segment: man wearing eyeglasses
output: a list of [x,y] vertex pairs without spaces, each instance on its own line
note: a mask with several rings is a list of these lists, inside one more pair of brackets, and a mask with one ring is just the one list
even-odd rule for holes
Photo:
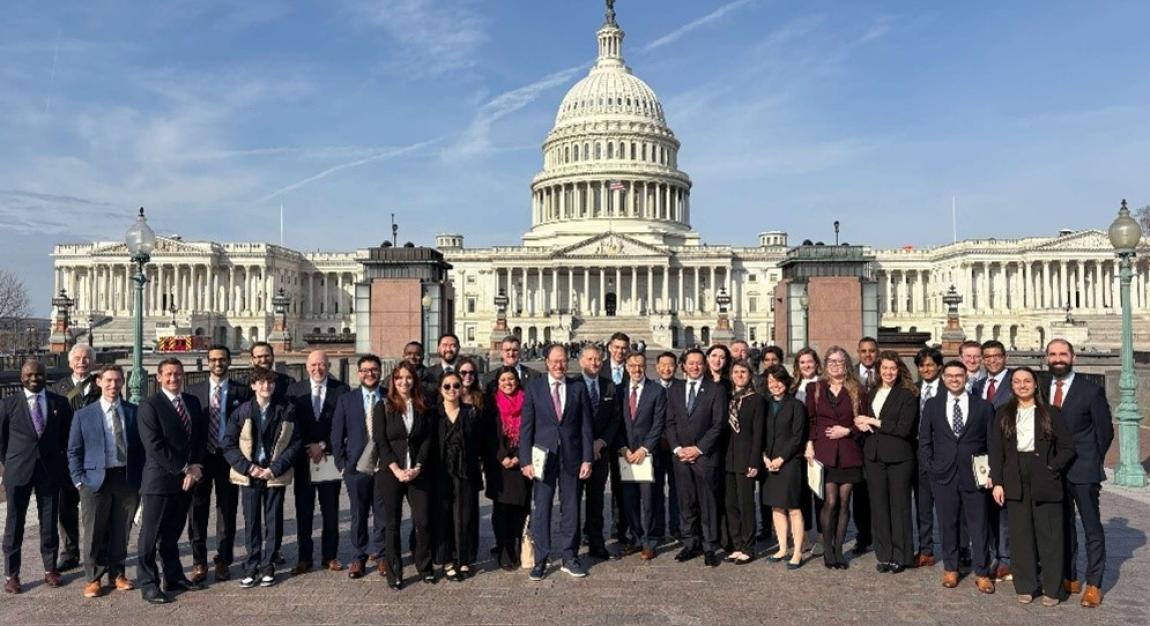
[[[1005,346],[998,340],[988,340],[981,345],[981,361],[985,369],[985,377],[971,387],[971,394],[991,403],[996,410],[1008,402],[1013,396],[1011,385],[1012,370],[1008,368]],[[990,549],[997,564],[994,569],[996,581],[1012,581],[1010,565],[1010,541],[1006,508],[991,506],[989,511]]]
[[[508,335],[502,341],[500,346],[501,366],[506,367],[514,367],[519,377],[521,386],[525,386],[530,380],[539,374],[521,363],[521,341],[516,335]],[[486,374],[482,382],[483,387],[487,395],[493,394],[498,384],[499,367],[492,367],[491,371]]]

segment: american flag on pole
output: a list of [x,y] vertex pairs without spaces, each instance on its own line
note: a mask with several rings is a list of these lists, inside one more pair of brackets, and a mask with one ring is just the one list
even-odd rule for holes
[[609,186],[609,190],[614,191],[624,190],[625,186],[623,182],[619,180],[611,180]]

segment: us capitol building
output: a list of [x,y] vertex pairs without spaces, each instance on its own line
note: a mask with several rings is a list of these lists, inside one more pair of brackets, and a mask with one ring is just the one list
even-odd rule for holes
[[[597,35],[598,58],[586,77],[573,85],[559,105],[554,125],[543,143],[543,168],[531,181],[531,228],[517,245],[470,249],[459,234],[439,234],[435,244],[451,267],[451,316],[465,349],[479,351],[489,346],[497,314],[496,297],[505,294],[507,325],[526,341],[603,339],[618,329],[655,346],[677,347],[711,340],[721,300],[727,307],[734,336],[766,345],[775,337],[776,289],[788,257],[813,246],[793,246],[785,232],[766,229],[752,246],[706,244],[692,228],[691,178],[677,166],[680,145],[653,90],[624,64],[624,34],[611,9]],[[967,240],[928,249],[874,250],[856,245],[866,256],[875,305],[870,325],[930,333],[937,342],[945,322],[944,292],[952,285],[963,299],[960,311],[967,336],[981,340],[996,338],[1016,349],[1036,349],[1052,336],[1075,336],[1096,349],[1120,344],[1120,303],[1115,256],[1104,231],[1087,230],[1008,240]],[[193,241],[174,236],[157,238],[145,294],[145,328],[170,325],[241,348],[268,337],[273,325],[272,297],[281,287],[291,301],[286,315],[296,346],[346,342],[357,327],[356,286],[363,278],[368,250],[308,253],[262,242]],[[54,246],[55,288],[76,299],[73,318],[92,320],[96,346],[131,345],[132,287],[127,249],[121,241]],[[1150,257],[1142,244],[1132,289],[1137,345],[1150,345]]]

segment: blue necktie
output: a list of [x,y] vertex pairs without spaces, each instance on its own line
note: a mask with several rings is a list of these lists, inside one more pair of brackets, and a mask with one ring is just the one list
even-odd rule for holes
[[692,413],[696,400],[697,394],[696,389],[697,381],[692,381],[688,384],[690,385],[687,402],[687,409],[688,413]]

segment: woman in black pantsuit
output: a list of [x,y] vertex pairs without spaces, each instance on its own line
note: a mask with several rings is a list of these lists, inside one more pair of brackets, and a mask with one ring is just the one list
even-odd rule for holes
[[437,463],[435,496],[439,506],[434,527],[438,547],[436,562],[444,566],[444,577],[449,580],[460,581],[472,575],[472,567],[476,558],[475,536],[478,519],[478,493],[482,488],[480,419],[474,405],[462,403],[462,375],[448,372],[441,378],[439,390],[441,401],[437,409],[434,429]]
[[432,504],[433,479],[428,475],[436,469],[427,464],[435,458],[432,453],[434,438],[433,423],[422,395],[414,367],[402,361],[392,372],[386,400],[377,404],[373,417],[372,437],[377,448],[380,469],[375,473],[375,491],[382,502],[386,519],[385,548],[387,567],[385,574],[390,588],[401,589],[403,579],[400,540],[403,498],[407,498],[413,522],[415,543],[413,553],[416,568],[426,583],[435,583],[435,577],[432,567],[432,545],[429,527]]
[[500,566],[507,571],[520,567],[520,552],[524,528],[531,504],[531,481],[521,474],[519,463],[519,433],[524,393],[515,367],[503,366],[497,373],[495,389],[487,401],[488,417],[485,421],[486,442],[484,467],[486,480],[486,496],[493,501],[492,512],[492,524],[495,532],[496,552]]
[[[1011,543],[1013,583],[1020,602],[1028,605],[1041,590],[1043,605],[1052,607],[1065,600],[1063,552],[1063,472],[1075,457],[1073,436],[1057,408],[1046,404],[1037,393],[1036,372],[1026,367],[1014,369],[1011,375],[1013,398],[1001,407],[988,434],[989,465],[993,486],[992,495],[998,506],[1007,506]],[[1037,575],[1041,568],[1041,586]]]
[[779,561],[786,557],[788,541],[788,526],[795,550],[787,565],[788,569],[797,569],[801,564],[805,532],[802,509],[808,493],[804,479],[804,460],[802,456],[807,438],[808,419],[804,405],[788,393],[792,378],[783,365],[773,365],[764,372],[766,390],[769,394],[767,413],[763,435],[763,458],[765,466],[762,490],[762,503],[772,508],[772,519],[779,546],[778,553],[768,557],[768,561]]
[[733,550],[726,559],[737,564],[745,564],[753,560],[756,532],[755,481],[760,469],[765,411],[764,398],[755,392],[753,384],[753,373],[749,364],[741,360],[733,363],[730,368],[733,391],[728,406],[728,441],[725,459],[725,497],[726,516]]
[[918,419],[918,398],[908,369],[896,352],[884,350],[879,356],[879,383],[868,396],[863,414],[855,418],[856,427],[865,433],[863,451],[869,494],[874,545],[879,573],[900,573],[915,562],[912,526],[911,489],[917,477],[915,463],[916,450],[915,429]]

